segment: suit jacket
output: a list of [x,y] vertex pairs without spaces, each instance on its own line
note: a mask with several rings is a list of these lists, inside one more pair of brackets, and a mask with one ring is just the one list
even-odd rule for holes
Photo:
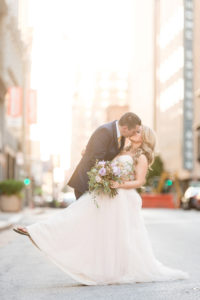
[[76,190],[82,193],[88,190],[88,177],[87,172],[95,165],[96,159],[100,160],[111,161],[120,151],[124,145],[125,139],[126,138],[122,137],[121,142],[121,148],[118,147],[118,143],[116,125],[116,121],[114,121],[103,125],[97,128],[90,138],[88,144],[87,144],[85,153],[79,163],[67,184],[72,187]]

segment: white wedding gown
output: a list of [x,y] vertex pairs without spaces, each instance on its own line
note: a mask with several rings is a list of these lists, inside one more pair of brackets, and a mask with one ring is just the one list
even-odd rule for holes
[[[107,196],[97,196],[99,208],[95,205],[91,194],[87,192],[81,196],[79,200],[73,203],[68,207],[50,217],[46,220],[35,223],[26,227],[32,239],[49,259],[70,276],[78,282],[88,285],[100,285],[141,282],[164,281],[188,278],[188,274],[180,270],[170,268],[165,266],[156,259],[153,253],[141,212],[142,201],[140,195],[133,189],[119,189],[117,197],[111,198]],[[116,158],[124,164],[124,169],[128,169],[127,162],[133,164],[131,156],[127,155],[123,155]]]

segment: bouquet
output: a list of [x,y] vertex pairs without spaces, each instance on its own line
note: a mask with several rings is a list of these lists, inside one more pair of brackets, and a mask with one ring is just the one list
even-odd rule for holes
[[117,161],[112,162],[108,161],[99,161],[97,160],[95,164],[91,169],[89,172],[87,172],[89,179],[88,186],[89,184],[89,192],[93,192],[94,197],[94,201],[97,207],[99,207],[97,202],[96,199],[95,194],[104,194],[110,196],[108,197],[113,197],[117,195],[117,189],[111,187],[110,182],[111,181],[116,181],[120,183],[121,183],[122,179],[122,175],[124,174],[124,165]]

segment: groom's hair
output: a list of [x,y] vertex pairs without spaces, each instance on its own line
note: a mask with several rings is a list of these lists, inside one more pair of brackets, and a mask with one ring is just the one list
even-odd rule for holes
[[119,120],[119,125],[122,126],[127,126],[129,130],[135,128],[137,124],[138,125],[141,125],[141,119],[135,114],[131,112],[128,112],[123,115],[122,116]]

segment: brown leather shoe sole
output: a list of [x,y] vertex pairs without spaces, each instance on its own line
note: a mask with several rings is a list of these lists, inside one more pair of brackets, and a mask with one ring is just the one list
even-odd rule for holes
[[13,228],[14,231],[23,235],[24,235],[28,236],[33,244],[40,250],[41,250],[38,246],[33,240],[29,234],[30,233],[27,233],[19,229]]
[[21,234],[25,235],[30,236],[29,233],[27,233],[22,230],[15,228],[13,228],[14,231]]

